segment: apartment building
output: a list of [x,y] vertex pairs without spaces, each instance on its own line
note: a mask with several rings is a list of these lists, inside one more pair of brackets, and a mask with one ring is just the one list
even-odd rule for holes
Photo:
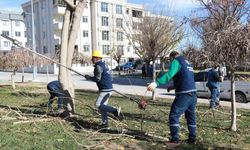
[[[125,36],[125,32],[129,32],[131,30],[132,22],[137,18],[142,16],[143,10],[143,6],[135,4],[127,3],[127,0],[96,0],[88,2],[83,12],[79,30],[78,37],[76,44],[78,51],[86,55],[91,56],[93,50],[100,50],[105,58],[103,58],[109,65],[112,62],[113,67],[117,66],[115,61],[112,61],[112,57],[110,55],[110,51],[115,49],[122,52],[123,54],[121,62],[125,62],[129,60],[133,60],[139,58],[135,53],[129,41]],[[65,4],[63,0],[33,0],[34,15],[35,29],[35,33],[36,51],[43,54],[53,57],[60,46],[61,42],[61,34],[63,21],[63,17],[65,10]],[[32,45],[32,28],[31,24],[32,20],[31,15],[31,2],[29,1],[21,5],[26,17],[25,18],[25,23],[27,27],[27,31],[28,45]]]
[[[34,31],[35,49],[37,52],[51,57],[55,56],[55,35],[54,24],[55,24],[53,16],[54,12],[53,13],[53,8],[52,1],[50,0],[33,0],[33,6],[34,14],[33,12],[34,24]],[[27,34],[27,45],[28,47],[32,47],[33,40],[32,33],[33,32],[32,27],[32,17],[31,4],[31,0],[23,4],[22,4],[22,5],[24,17],[24,21],[26,26]]]
[[[21,41],[24,46],[27,40],[26,37],[26,30],[25,25],[23,21],[23,17],[20,13],[12,11],[0,10],[0,33],[8,36],[18,40]],[[14,46],[11,41],[8,40],[0,36],[0,53],[6,54],[7,52],[11,50]]]
[[133,49],[129,41],[126,37],[126,34],[131,33],[132,26],[136,18],[142,17],[143,9],[142,5],[138,5],[129,3],[127,3],[127,0],[115,0],[117,1],[109,0],[95,0],[90,3],[91,14],[92,36],[92,49],[96,49],[101,50],[104,56],[104,60],[109,63],[110,59],[110,51],[115,50],[123,53],[122,60],[120,61],[124,62],[138,58]]

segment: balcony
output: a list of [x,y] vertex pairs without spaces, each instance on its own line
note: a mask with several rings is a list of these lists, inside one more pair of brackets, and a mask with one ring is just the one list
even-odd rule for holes
[[53,13],[54,17],[61,16],[63,16],[65,12],[66,7],[65,9],[65,7],[61,7],[57,6],[53,8]]
[[60,30],[61,32],[63,24],[64,23],[56,23],[54,24],[53,24],[55,32],[56,31]]

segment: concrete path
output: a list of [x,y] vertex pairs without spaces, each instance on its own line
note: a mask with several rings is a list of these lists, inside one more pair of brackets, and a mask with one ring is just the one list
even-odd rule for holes
[[[145,94],[147,85],[152,81],[150,80],[146,80],[138,78],[123,77],[119,77],[115,76],[114,75],[113,82],[114,89],[122,93],[127,94],[138,95],[142,96]],[[84,89],[97,90],[97,87],[95,83],[90,81],[86,81],[85,78],[77,75],[73,75],[73,81],[76,89]],[[166,87],[162,86],[156,89],[156,97],[163,98],[168,98],[173,99],[174,97],[174,93],[172,92],[168,93],[166,89]],[[33,81],[36,82],[43,82],[47,83],[53,80],[57,80],[59,76],[55,75],[37,74],[36,76],[36,80]],[[0,84],[3,83],[10,82],[11,73],[7,72],[0,72]],[[239,108],[250,109],[250,102],[248,103],[236,103],[237,108]],[[25,81],[32,81],[33,77],[31,73],[25,73],[24,76]],[[16,79],[14,80],[20,82],[22,79],[22,75],[21,73],[17,73],[14,78]],[[221,101],[221,105],[231,107],[231,102],[227,101]],[[198,98],[198,102],[208,104],[208,99],[200,98]],[[151,96],[151,92],[147,92],[145,96]]]

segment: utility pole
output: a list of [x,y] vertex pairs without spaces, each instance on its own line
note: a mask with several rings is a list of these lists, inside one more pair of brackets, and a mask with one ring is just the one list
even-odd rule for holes
[[[32,24],[32,47],[33,51],[36,52],[36,48],[35,35],[34,19],[34,11],[33,4],[33,0],[31,0],[31,10]],[[36,68],[35,60],[36,56],[35,53],[34,53],[33,54],[33,80],[36,80],[37,66]]]

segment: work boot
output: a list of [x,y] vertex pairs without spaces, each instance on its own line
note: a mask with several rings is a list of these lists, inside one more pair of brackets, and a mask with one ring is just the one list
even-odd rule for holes
[[114,113],[115,118],[117,118],[117,120],[120,115],[121,111],[121,107],[118,107],[116,111]]
[[216,107],[215,105],[216,108],[220,108],[221,107],[220,102],[215,102]]
[[179,145],[178,141],[175,141],[171,140],[166,143],[167,144],[167,148],[172,149],[177,148]]
[[109,130],[110,128],[108,124],[109,123],[104,123],[102,122],[98,127],[98,129],[105,129]]
[[191,145],[195,145],[196,143],[196,139],[188,139],[183,142],[186,143],[187,143]]

